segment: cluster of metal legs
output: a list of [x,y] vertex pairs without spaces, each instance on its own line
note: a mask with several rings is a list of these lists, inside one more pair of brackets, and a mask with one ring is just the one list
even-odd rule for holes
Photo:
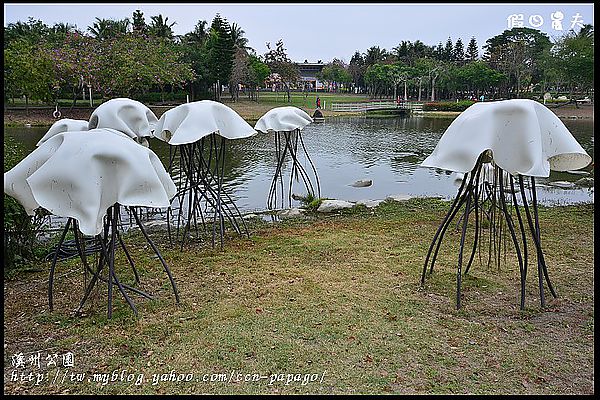
[[[285,189],[284,178],[285,162],[288,155],[291,159],[292,163],[287,192],[288,207],[291,207],[294,181],[302,181],[308,195],[319,198],[320,196],[320,184],[316,169],[313,162],[310,158],[302,137],[301,130],[297,129],[293,131],[283,131],[275,133],[276,169],[270,187],[267,199],[267,208],[270,210],[276,209],[278,202],[278,193],[282,210],[285,206]],[[298,158],[299,146],[310,165],[315,182],[314,186],[311,177]]]
[[[517,256],[520,274],[520,308],[524,310],[526,281],[530,249],[536,254],[538,279],[541,306],[545,308],[544,278],[552,297],[558,297],[550,281],[542,249],[538,213],[535,178],[528,177],[529,201],[526,194],[526,178],[520,175],[515,178],[495,165],[491,168],[484,163],[485,152],[479,158],[473,170],[465,175],[455,198],[437,230],[431,243],[424,264],[420,283],[424,285],[428,267],[430,275],[433,270],[443,238],[454,218],[463,210],[456,227],[461,231],[457,268],[456,303],[457,310],[461,308],[461,288],[463,275],[468,273],[478,250],[480,263],[482,263],[481,250],[487,226],[488,244],[488,267],[493,258],[499,269],[503,247],[506,260],[506,232],[508,232]],[[472,212],[474,216],[474,233],[468,261],[463,272],[464,256],[469,219]],[[534,242],[528,246],[527,230]],[[515,180],[518,180],[518,189],[515,189]]]
[[[139,276],[133,259],[121,235],[122,224],[121,206],[117,203],[108,209],[104,221],[102,234],[97,235],[91,240],[84,238],[78,228],[77,220],[69,218],[61,234],[51,265],[48,284],[48,298],[50,312],[54,309],[53,296],[55,270],[59,255],[69,229],[73,231],[76,252],[82,262],[86,279],[84,284],[85,288],[84,294],[75,313],[80,313],[98,281],[102,281],[108,285],[108,318],[112,318],[113,304],[113,290],[115,285],[137,317],[137,310],[128,292],[152,299],[151,295],[133,286],[140,284]],[[136,224],[141,231],[145,240],[150,246],[160,261],[170,281],[177,303],[179,303],[179,294],[170,270],[158,249],[148,235],[142,223],[138,214],[140,210],[135,207],[126,207],[127,211],[134,217]],[[134,274],[135,280],[134,285],[128,285],[121,282],[118,277],[115,268],[115,255],[118,248],[122,249]],[[90,264],[88,256],[96,252],[95,270]],[[92,249],[97,251],[90,252],[89,243],[92,243]],[[92,277],[87,281],[88,273]]]
[[167,224],[169,241],[179,243],[182,250],[186,241],[190,240],[192,231],[199,237],[199,225],[204,232],[212,231],[212,246],[215,246],[217,233],[221,247],[223,247],[226,219],[239,235],[250,236],[246,223],[232,198],[223,187],[226,147],[226,139],[214,133],[194,143],[176,146],[170,146],[170,161],[168,170],[178,187],[178,191],[173,200],[171,208],[167,212]]

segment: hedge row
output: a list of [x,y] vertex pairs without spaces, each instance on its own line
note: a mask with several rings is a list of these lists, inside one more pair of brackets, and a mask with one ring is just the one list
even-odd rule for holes
[[423,111],[457,111],[462,112],[470,106],[476,102],[468,100],[462,100],[464,101],[454,102],[449,101],[447,102],[429,102],[423,104]]

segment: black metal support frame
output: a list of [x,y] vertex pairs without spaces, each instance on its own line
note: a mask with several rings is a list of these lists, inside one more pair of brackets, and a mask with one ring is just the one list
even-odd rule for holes
[[[249,233],[246,223],[234,201],[223,186],[226,146],[226,139],[214,133],[194,143],[170,147],[170,160],[168,169],[171,176],[177,175],[175,180],[178,185],[178,191],[167,214],[167,224],[169,240],[173,245],[171,221],[176,219],[175,236],[175,242],[180,244],[182,250],[186,241],[190,239],[192,229],[199,235],[199,220],[204,232],[209,232],[210,215],[212,211],[212,246],[215,247],[216,237],[218,232],[221,249],[224,243],[225,223],[226,219],[239,235],[249,237]],[[178,152],[180,156],[176,162]],[[173,218],[174,212],[178,214]]]
[[[301,179],[305,187],[308,194],[320,198],[321,194],[319,178],[314,164],[309,155],[303,140],[301,130],[297,129],[293,131],[281,131],[275,133],[276,169],[272,180],[267,199],[267,207],[270,211],[277,207],[278,192],[281,203],[281,208],[285,208],[285,186],[283,178],[286,158],[288,154],[292,161],[291,169],[288,186],[287,200],[290,208],[292,204],[292,198],[293,182]],[[299,145],[310,165],[315,182],[314,186],[309,174],[302,164],[299,160],[298,155]]]
[[[89,284],[86,278],[84,295],[75,313],[80,313],[97,282],[101,281],[108,284],[108,318],[112,318],[113,284],[117,287],[136,316],[139,314],[127,291],[149,299],[154,299],[151,295],[134,287],[120,282],[115,271],[115,255],[117,243],[124,252],[129,264],[133,271],[135,278],[135,285],[140,283],[139,275],[134,262],[118,230],[121,223],[120,206],[117,202],[107,210],[107,214],[104,220],[103,232],[95,237],[96,241],[101,249],[95,271],[89,264],[82,235],[78,228],[77,220],[69,218],[61,235],[52,262],[48,282],[48,298],[49,308],[52,313],[54,306],[53,297],[54,275],[61,247],[70,228],[74,234],[77,251],[84,268],[84,275],[91,274]],[[179,294],[171,272],[160,252],[148,235],[138,215],[137,207],[127,207],[129,212],[134,216],[135,220],[145,239],[159,259],[170,281],[177,303],[180,302]],[[104,277],[103,272],[106,266],[109,270]]]
[[[520,274],[520,308],[525,309],[526,282],[528,263],[528,246],[526,229],[521,209],[525,211],[526,222],[535,248],[538,269],[538,283],[541,307],[545,308],[544,279],[553,297],[558,297],[549,278],[541,244],[535,177],[529,177],[529,189],[531,201],[527,199],[523,176],[518,175],[521,203],[520,206],[512,177],[496,165],[492,178],[482,176],[483,158],[482,154],[471,172],[465,175],[457,194],[437,230],[429,247],[421,275],[421,285],[424,285],[427,273],[432,274],[439,250],[445,234],[453,219],[463,209],[457,225],[462,222],[457,268],[456,308],[461,309],[461,296],[462,276],[468,274],[478,248],[481,263],[481,246],[485,233],[483,218],[488,220],[488,268],[493,257],[499,269],[503,247],[506,261],[506,230],[508,232],[517,256]],[[463,255],[466,244],[469,216],[473,211],[475,215],[473,240],[469,260],[463,272]],[[507,196],[506,175],[512,196]]]

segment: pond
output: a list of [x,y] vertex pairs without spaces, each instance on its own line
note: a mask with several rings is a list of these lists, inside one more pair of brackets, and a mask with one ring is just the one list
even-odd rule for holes
[[[403,194],[418,196],[436,196],[448,199],[456,194],[458,187],[454,185],[450,172],[418,166],[433,150],[445,130],[451,122],[452,118],[410,117],[338,117],[327,119],[324,123],[308,125],[302,132],[306,146],[319,174],[322,197],[354,201],[370,199],[385,199],[388,195]],[[276,165],[274,143],[274,135],[260,134],[247,139],[228,141],[225,169],[225,186],[242,212],[260,211],[266,208],[267,195]],[[593,188],[565,189],[547,185],[551,182],[563,181],[575,182],[583,176],[569,173],[558,173],[553,171],[548,179],[539,179],[538,197],[541,203],[547,205],[593,202]],[[589,155],[593,157],[594,145],[593,120],[564,120],[565,124]],[[33,150],[37,142],[46,132],[48,128],[5,127],[5,134],[14,137],[28,152]],[[154,138],[150,146],[167,166],[170,146]],[[352,187],[352,182],[365,179],[372,180],[372,185],[367,187]],[[302,184],[295,184],[294,188],[302,188]]]

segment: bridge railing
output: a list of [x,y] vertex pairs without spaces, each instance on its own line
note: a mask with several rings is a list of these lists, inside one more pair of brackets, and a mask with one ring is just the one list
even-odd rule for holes
[[422,110],[423,103],[419,102],[401,101],[403,102],[398,103],[392,100],[388,100],[386,101],[375,101],[351,103],[331,103],[330,108],[331,111],[342,112],[365,112],[370,110],[387,109],[401,109],[418,111]]

